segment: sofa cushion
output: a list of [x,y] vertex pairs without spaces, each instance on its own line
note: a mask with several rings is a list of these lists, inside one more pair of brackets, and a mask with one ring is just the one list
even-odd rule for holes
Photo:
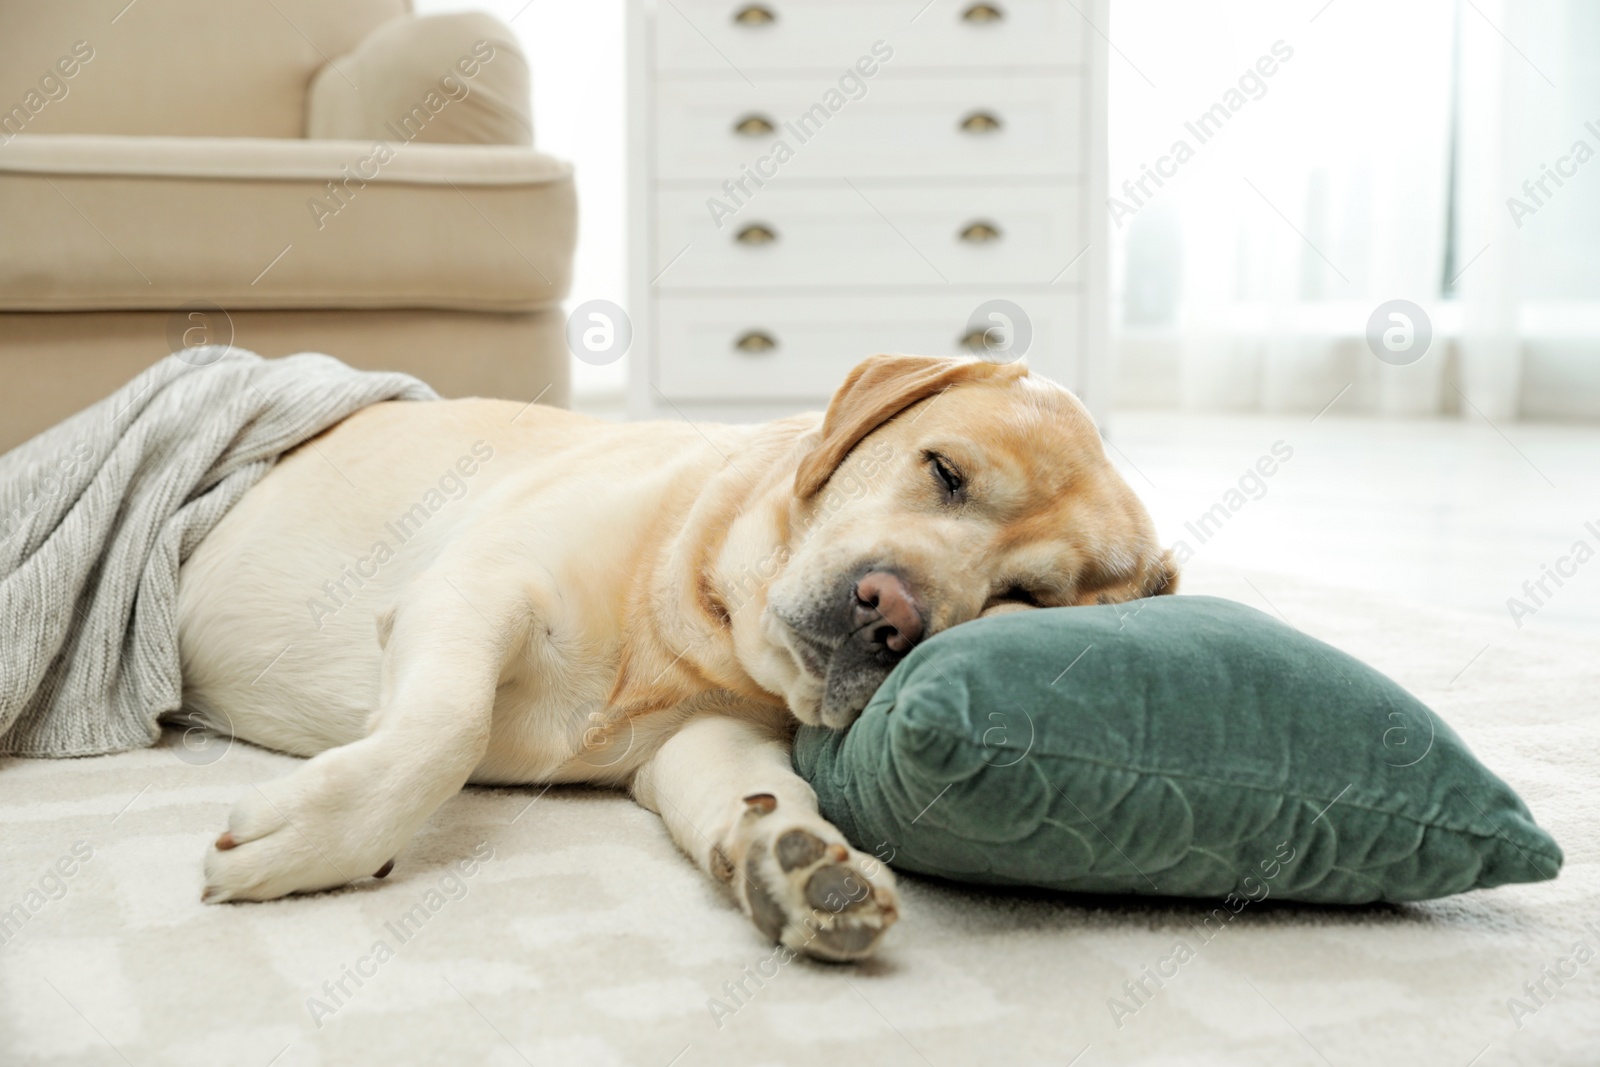
[[166,309],[201,299],[226,308],[437,308],[526,312],[557,304],[566,293],[577,228],[571,165],[522,147],[409,144],[402,141],[360,141],[21,135],[0,152],[0,310],[32,311]]
[[109,133],[131,135],[303,137],[307,85],[329,57],[344,54],[383,22],[410,9],[407,0],[273,0],[263,3],[219,3],[214,0],[103,0],[97,3],[0,3],[0,143],[19,133]]
[[445,397],[486,396],[564,406],[568,403],[570,371],[563,312],[557,308],[536,312],[499,314],[428,309],[204,312],[120,311],[88,313],[0,313],[0,444],[0,455],[113,391],[185,342],[231,344],[273,357],[307,351],[322,351],[360,369],[401,371],[422,378]]
[[422,143],[532,144],[529,70],[510,28],[485,12],[462,12],[451,14],[393,19],[364,39],[352,53],[334,58],[321,69],[312,83],[307,104],[307,136],[312,138],[405,140]]

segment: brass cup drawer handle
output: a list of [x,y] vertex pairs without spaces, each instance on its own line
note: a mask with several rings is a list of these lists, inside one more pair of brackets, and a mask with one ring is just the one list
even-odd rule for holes
[[959,128],[964,133],[976,135],[988,134],[997,132],[1003,128],[1003,123],[1000,117],[991,112],[980,110],[969,114],[960,121]]
[[762,4],[756,3],[747,5],[736,11],[731,20],[737,25],[745,27],[757,27],[773,24],[777,19],[777,14],[770,8]]
[[778,241],[778,235],[775,230],[765,225],[757,223],[745,226],[736,233],[735,240],[742,244],[749,246],[761,246]]
[[960,337],[958,344],[961,348],[971,353],[981,355],[988,353],[990,349],[989,331],[994,327],[987,328],[974,328]]
[[739,336],[734,342],[734,348],[743,354],[760,354],[772,351],[778,346],[777,340],[772,335],[761,330],[750,330]]
[[980,2],[973,4],[964,10],[961,17],[965,22],[976,24],[986,24],[1001,21],[1005,16],[1003,9],[995,5]]
[[775,126],[772,120],[766,116],[759,114],[753,113],[739,117],[733,126],[733,130],[737,135],[747,137],[755,137],[768,135],[775,132]]
[[959,238],[964,242],[975,244],[987,243],[1000,240],[1003,235],[997,223],[985,221],[976,221],[963,228],[959,234]]

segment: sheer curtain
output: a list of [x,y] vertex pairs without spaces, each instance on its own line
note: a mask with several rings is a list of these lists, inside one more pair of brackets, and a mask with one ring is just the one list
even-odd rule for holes
[[[1462,249],[1484,248],[1481,274],[1476,266],[1462,276],[1464,390],[1503,415],[1600,419],[1600,70],[1595,57],[1600,45],[1600,5],[1578,0],[1472,0],[1463,14]],[[1491,19],[1504,34],[1485,30]]]
[[[624,205],[625,153],[624,0],[579,0],[561,4],[528,0],[412,0],[415,12],[425,15],[464,10],[484,10],[506,22],[516,34],[529,63],[533,81],[534,143],[537,148],[574,164],[579,206],[579,235],[571,293],[564,305],[569,309],[591,299],[602,298],[626,304]],[[573,394],[580,404],[621,405],[629,357],[600,368],[575,359],[571,360]]]
[[[1600,158],[1584,167],[1567,158],[1580,137],[1600,152],[1600,76],[1591,57],[1600,41],[1600,16],[1579,0],[1418,0],[1400,5],[1367,0],[1192,5],[1174,0],[1119,0],[1113,10],[1111,181],[1121,406],[1249,410],[1434,414],[1476,408],[1491,417],[1600,417]],[[1399,298],[1420,306],[1434,336],[1426,354],[1405,366],[1382,362],[1367,345],[1368,322],[1380,305]],[[1530,214],[1515,221],[1506,201],[1547,164],[1574,173]]]

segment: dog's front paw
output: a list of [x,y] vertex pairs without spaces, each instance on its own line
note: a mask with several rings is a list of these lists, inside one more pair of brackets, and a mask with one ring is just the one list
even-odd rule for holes
[[292,776],[253,787],[231,810],[227,828],[206,855],[203,901],[218,903],[231,900],[268,900],[294,893],[333,888],[372,874],[385,875],[398,844],[381,831],[382,818],[372,810],[374,798],[333,752],[316,758]]
[[826,960],[850,960],[869,956],[898,917],[899,903],[892,873],[877,860],[851,849],[836,829],[812,812],[780,812],[771,793],[747,797],[741,829],[748,843],[737,869],[724,856],[725,873],[743,907],[760,930],[787,947]]

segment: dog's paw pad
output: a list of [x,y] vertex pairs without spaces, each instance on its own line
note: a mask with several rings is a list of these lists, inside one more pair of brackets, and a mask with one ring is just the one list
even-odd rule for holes
[[710,856],[710,867],[715,879],[725,883],[731,882],[737,872],[733,864],[721,847],[713,846]]
[[746,808],[747,814],[762,815],[769,814],[776,809],[778,802],[776,797],[770,793],[754,793],[743,798]]
[[816,932],[815,942],[822,951],[812,953],[826,959],[842,961],[860,958],[870,953],[883,933],[882,929],[865,925],[833,926]]
[[871,895],[869,886],[864,876],[850,867],[829,865],[819,868],[806,883],[805,895],[808,903],[815,908],[837,913],[851,910],[866,902]]
[[846,960],[868,956],[898,918],[898,902],[892,875],[878,862],[853,852],[836,838],[838,832],[822,823],[813,827],[794,827],[754,839],[747,851],[738,884],[751,919],[763,933],[786,946],[823,959]]
[[752,862],[747,864],[746,879],[746,897],[752,920],[762,932],[775,941],[781,939],[786,923],[785,909],[765,886],[756,861],[756,855],[752,853]]
[[777,840],[776,853],[780,868],[786,872],[811,865],[822,859],[826,851],[826,845],[823,840],[805,829],[796,828],[786,832]]

